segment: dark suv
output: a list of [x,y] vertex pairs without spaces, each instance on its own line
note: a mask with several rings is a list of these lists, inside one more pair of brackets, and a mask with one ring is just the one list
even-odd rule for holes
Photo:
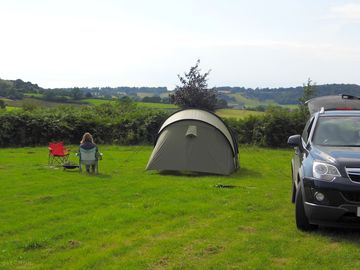
[[292,160],[292,201],[295,205],[296,224],[299,229],[304,230],[316,229],[318,225],[333,226],[347,226],[360,228],[360,99],[356,97],[347,95],[330,96],[315,98],[307,102],[311,115],[302,134],[290,136],[287,143],[295,148],[295,154]]

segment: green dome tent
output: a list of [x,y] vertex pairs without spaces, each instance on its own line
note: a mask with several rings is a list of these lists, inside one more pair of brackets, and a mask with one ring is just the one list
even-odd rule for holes
[[225,175],[229,175],[239,167],[238,156],[238,148],[236,140],[231,131],[223,121],[216,115],[207,111],[196,109],[185,109],[177,112],[171,115],[162,125],[158,133],[154,148],[146,168],[147,170],[200,172]]

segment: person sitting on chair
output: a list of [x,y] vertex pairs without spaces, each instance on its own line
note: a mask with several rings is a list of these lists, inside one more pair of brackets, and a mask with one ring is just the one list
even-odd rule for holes
[[[92,136],[89,132],[84,133],[84,134],[80,143],[80,147],[79,151],[80,157],[80,171],[81,169],[81,164],[84,163],[86,166],[86,170],[89,174],[90,170],[90,166],[93,173],[97,173],[97,161],[100,156],[100,160],[101,158],[101,154],[99,153],[97,145],[95,144]],[[88,158],[85,160],[82,156],[82,152],[90,152],[94,153],[94,157],[93,160],[88,160]],[[86,162],[83,161],[88,161]]]

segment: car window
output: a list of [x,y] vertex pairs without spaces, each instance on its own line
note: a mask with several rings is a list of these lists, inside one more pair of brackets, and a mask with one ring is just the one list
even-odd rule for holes
[[339,116],[335,117],[331,116],[331,117],[325,116],[327,117],[320,117],[317,123],[313,138],[313,143],[318,145],[329,146],[360,146],[360,117],[348,117],[350,116],[343,117]]
[[314,118],[313,118],[309,119],[309,120],[305,126],[304,131],[303,129],[302,137],[305,143],[307,143],[311,129],[313,124]]

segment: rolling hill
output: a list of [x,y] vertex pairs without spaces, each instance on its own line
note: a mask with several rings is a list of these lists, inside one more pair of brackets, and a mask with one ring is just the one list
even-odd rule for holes
[[[75,103],[85,103],[88,101],[83,102],[83,97],[92,98],[109,99],[127,96],[137,101],[141,101],[147,97],[158,97],[162,102],[166,102],[170,91],[165,87],[98,87],[66,88],[46,89],[30,82],[25,82],[19,79],[15,80],[6,80],[0,79],[0,98],[7,98],[13,100],[19,100],[28,97],[61,103],[66,103],[75,101]],[[221,99],[226,100],[231,107],[238,108],[252,108],[261,106],[278,105],[288,107],[294,107],[303,93],[303,86],[283,88],[258,88],[254,89],[241,87],[234,87],[224,86],[222,87],[217,87]],[[360,86],[355,84],[325,84],[323,85],[316,85],[315,96],[333,95],[342,94],[359,95],[360,91]],[[104,101],[93,101],[90,103],[101,103]]]

